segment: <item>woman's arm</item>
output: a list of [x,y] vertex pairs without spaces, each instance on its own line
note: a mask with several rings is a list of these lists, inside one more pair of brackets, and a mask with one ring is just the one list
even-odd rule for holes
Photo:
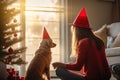
[[63,63],[59,62],[55,62],[51,65],[53,65],[54,69],[58,67],[65,67],[67,66]]
[[66,68],[72,70],[80,70],[85,63],[85,62],[87,58],[88,49],[89,47],[88,42],[88,38],[84,38],[86,39],[81,39],[83,40],[79,41],[77,53],[78,55],[76,59],[75,63],[66,64]]

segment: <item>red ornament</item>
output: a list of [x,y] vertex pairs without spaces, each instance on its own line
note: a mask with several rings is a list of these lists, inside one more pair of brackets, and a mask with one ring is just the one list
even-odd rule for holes
[[22,76],[20,80],[25,80],[24,76],[23,78]]
[[9,53],[13,53],[13,49],[10,47],[8,50]]
[[15,32],[14,37],[17,37],[17,34]]
[[13,22],[16,23],[17,21],[18,20],[14,19]]

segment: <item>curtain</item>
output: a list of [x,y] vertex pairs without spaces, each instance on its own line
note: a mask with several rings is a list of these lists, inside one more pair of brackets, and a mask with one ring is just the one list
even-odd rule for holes
[[115,2],[113,2],[112,17],[112,22],[120,22],[120,0],[115,0]]

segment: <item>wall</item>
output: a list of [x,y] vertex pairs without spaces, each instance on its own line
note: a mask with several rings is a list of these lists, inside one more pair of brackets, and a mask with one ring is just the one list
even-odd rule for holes
[[112,12],[111,14],[112,10],[112,2],[105,1],[99,0],[68,0],[68,22],[71,23],[72,23],[77,15],[81,9],[83,7],[87,8],[86,9],[89,21],[90,24],[93,30],[95,30],[99,29],[102,25],[106,24],[110,24],[111,22],[111,18]]

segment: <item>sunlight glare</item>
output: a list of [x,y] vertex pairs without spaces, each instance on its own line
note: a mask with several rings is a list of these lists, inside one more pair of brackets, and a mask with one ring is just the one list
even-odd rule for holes
[[46,7],[44,6],[49,7],[47,6],[51,7],[54,7],[54,4],[58,1],[56,0],[33,0],[35,1],[31,0],[26,0],[26,6],[35,6],[33,7],[37,6],[35,7],[39,6],[43,6]]

